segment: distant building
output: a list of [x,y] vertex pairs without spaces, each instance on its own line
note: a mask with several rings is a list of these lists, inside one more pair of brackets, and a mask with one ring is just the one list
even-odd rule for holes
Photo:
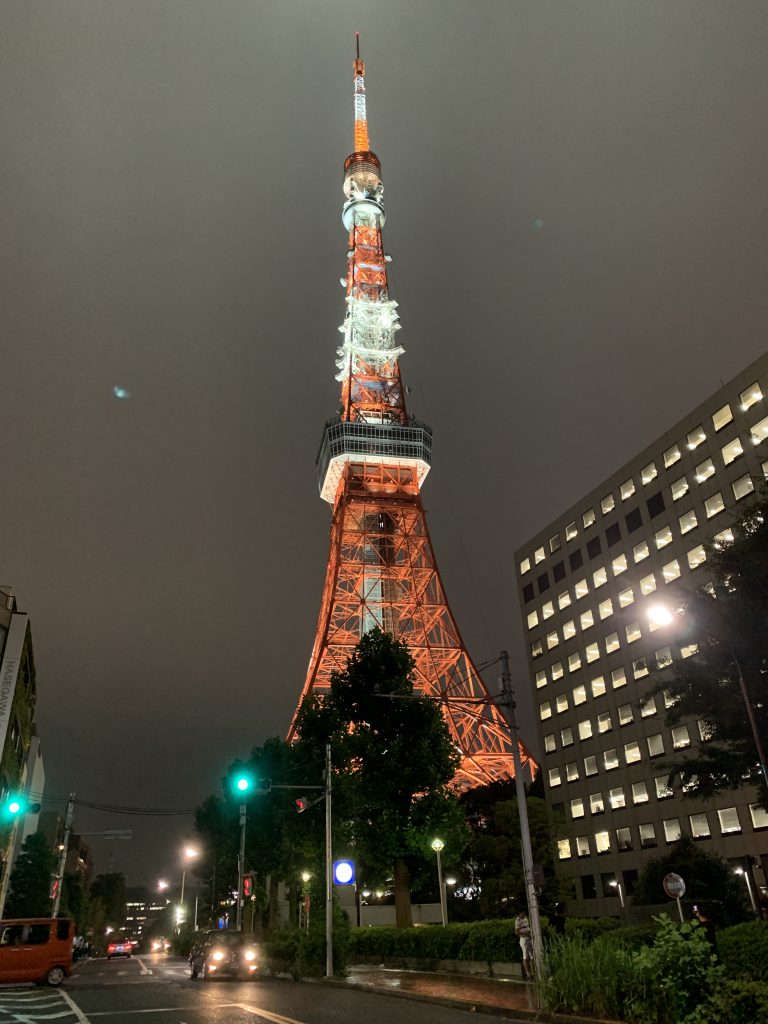
[[558,872],[573,882],[575,900],[568,910],[575,915],[600,916],[619,912],[618,884],[628,896],[643,866],[684,835],[739,866],[749,866],[749,856],[759,861],[752,878],[764,888],[768,871],[768,814],[757,806],[755,789],[722,792],[715,800],[684,799],[679,789],[668,787],[669,771],[661,766],[707,738],[706,722],[693,720],[671,729],[665,724],[666,698],[649,692],[677,662],[695,654],[696,645],[676,635],[675,624],[660,626],[648,617],[650,608],[707,582],[707,542],[725,545],[733,539],[728,524],[768,474],[768,354],[724,386],[516,551],[517,574],[531,680],[534,688],[546,797],[563,816],[557,847]]
[[151,921],[163,914],[167,914],[168,902],[165,896],[160,894],[151,894],[145,887],[129,887],[126,891],[126,916],[123,930],[126,938],[139,941],[146,932]]

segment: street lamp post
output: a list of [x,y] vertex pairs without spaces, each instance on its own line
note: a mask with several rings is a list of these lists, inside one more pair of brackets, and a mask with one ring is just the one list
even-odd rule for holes
[[744,869],[743,867],[738,867],[734,869],[736,874],[742,876],[746,883],[751,906],[753,911],[757,916],[759,913],[750,877],[749,871]]
[[446,896],[441,863],[441,853],[445,844],[440,838],[434,838],[431,844],[431,848],[435,851],[437,860],[437,866],[440,900],[442,924],[444,928],[447,924],[447,913]]
[[[184,902],[185,882],[187,866],[187,862],[199,856],[199,852],[195,847],[187,846],[183,852],[183,865],[179,906],[179,913],[177,917],[179,928],[185,917],[184,910]],[[162,883],[159,883],[158,888],[161,888]]]
[[621,883],[617,880],[613,880],[608,884],[612,887],[617,889],[620,902],[620,906],[623,912],[625,905],[623,891]]

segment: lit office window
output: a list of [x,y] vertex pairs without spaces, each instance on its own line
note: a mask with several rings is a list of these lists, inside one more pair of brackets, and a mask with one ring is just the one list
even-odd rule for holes
[[750,804],[749,808],[753,829],[757,830],[768,828],[768,812],[757,804]]
[[544,604],[541,609],[542,615],[542,620],[545,620],[553,616],[555,613],[553,602],[549,601]]
[[602,793],[594,793],[590,795],[590,813],[593,815],[604,813],[604,803]]
[[602,854],[609,853],[611,848],[610,843],[610,834],[606,830],[601,832],[595,833],[594,837],[596,853],[599,855]]
[[626,500],[632,496],[635,492],[635,486],[634,481],[630,478],[620,485],[620,491],[621,499]]
[[643,484],[646,485],[652,481],[658,475],[655,463],[651,462],[641,470],[641,479]]
[[672,562],[668,563],[662,567],[662,575],[665,583],[668,583],[680,577],[681,573],[680,567],[678,562],[675,558]]
[[641,760],[641,752],[639,744],[636,740],[625,744],[624,751],[625,759],[627,764],[635,763]]
[[657,670],[662,670],[670,666],[672,662],[671,650],[669,646],[666,646],[654,652],[654,656]]
[[531,645],[531,655],[534,659],[539,656],[543,653],[543,648],[541,640],[535,640]]
[[536,687],[539,688],[546,686],[547,682],[547,677],[545,671],[541,670],[536,672],[535,677]]
[[633,547],[633,559],[636,564],[648,557],[650,553],[648,542],[644,541]]
[[618,598],[619,606],[623,608],[628,606],[634,603],[634,596],[632,588],[627,588],[619,593]]
[[594,615],[591,610],[587,610],[580,615],[580,626],[582,630],[586,630],[590,628],[594,625]]
[[582,520],[583,528],[585,529],[594,524],[596,520],[596,516],[594,508],[590,508],[584,512],[582,516]]
[[576,630],[575,622],[573,620],[569,620],[563,624],[562,628],[564,640],[567,640],[575,636]]
[[651,822],[646,824],[640,824],[639,827],[640,843],[642,848],[648,848],[657,846],[655,828]]
[[550,769],[548,774],[550,789],[562,785],[561,771],[559,767]]
[[750,475],[746,474],[732,483],[732,489],[734,496],[737,501],[742,499],[750,494],[754,491],[754,485]]
[[563,713],[568,710],[569,704],[568,697],[565,693],[557,696],[556,701],[556,709],[558,714]]
[[561,539],[559,534],[555,534],[549,541],[549,545],[550,553],[553,553],[560,549],[561,545]]
[[739,394],[741,411],[746,411],[753,405],[762,399],[762,393],[759,384],[756,382],[744,391]]
[[583,798],[576,798],[571,800],[570,804],[571,816],[574,819],[583,818],[585,815],[585,807]]
[[527,621],[528,629],[532,629],[538,625],[538,612],[534,610],[527,615]]
[[565,534],[567,541],[573,539],[578,535],[578,529],[575,521],[566,526]]
[[667,524],[663,528],[656,532],[655,537],[655,542],[657,549],[660,549],[672,542],[673,537],[671,529]]
[[766,462],[761,463],[761,468],[763,472],[764,478],[768,478],[768,461],[764,461]]
[[691,834],[693,838],[706,838],[710,836],[711,832],[707,815],[706,813],[698,813],[689,816]]
[[520,563],[520,574],[523,575],[529,571],[531,567],[530,558],[524,558]]
[[625,629],[627,643],[635,642],[641,638],[641,634],[640,627],[638,622],[628,623]]
[[539,563],[545,559],[545,551],[543,546],[536,549],[534,553],[534,560],[537,565]]
[[656,797],[660,800],[670,798],[674,795],[673,791],[669,785],[669,776],[666,775],[655,777],[655,783]]
[[603,566],[593,573],[593,584],[595,588],[598,588],[606,583],[607,583],[607,571]]
[[665,468],[669,468],[681,459],[681,455],[679,447],[676,443],[663,453],[663,460]]
[[557,848],[558,846],[558,858],[561,860],[566,860],[572,858],[570,841],[568,838],[558,839]]
[[705,510],[707,513],[707,518],[710,519],[719,512],[722,512],[725,507],[725,502],[723,501],[723,497],[717,489],[715,494],[705,502]]
[[699,446],[707,437],[701,424],[687,434],[686,440],[688,449],[693,450]]
[[554,631],[546,635],[547,650],[551,650],[558,646],[559,642],[558,632]]
[[681,647],[681,657],[685,659],[694,655],[698,653],[698,645],[695,643],[691,643]]
[[580,655],[577,651],[569,657],[568,662],[568,668],[570,673],[577,671],[581,666],[581,659]]
[[561,743],[563,747],[566,747],[572,745],[574,741],[573,736],[573,731],[571,727],[567,727],[561,730]]
[[683,749],[689,746],[691,742],[689,732],[687,725],[683,725],[672,729],[671,731],[673,747],[676,750]]
[[655,575],[652,573],[639,581],[639,587],[642,595],[647,595],[655,591],[657,587]]
[[606,636],[605,641],[605,646],[606,654],[609,654],[618,649],[620,645],[617,631]]
[[561,593],[558,597],[558,609],[563,610],[571,604],[571,600],[570,593],[568,591]]
[[[753,425],[750,430],[751,438],[754,445],[760,444],[768,435],[768,416]],[[724,456],[725,458],[725,449],[723,449]]]
[[551,753],[555,752],[556,748],[556,740],[554,734],[549,734],[544,737],[544,745],[545,753]]
[[633,848],[631,833],[631,829],[628,827],[621,827],[616,830],[617,847],[619,851],[631,851]]
[[714,536],[713,539],[715,546],[720,549],[734,542],[734,535],[731,528],[727,528]]
[[698,525],[695,511],[692,509],[679,517],[678,521],[681,534],[684,534],[695,528]]
[[578,600],[588,595],[589,590],[588,585],[586,580],[582,579],[575,584],[574,588],[575,598]]
[[601,620],[603,620],[613,614],[613,606],[611,598],[607,598],[598,605],[598,613]]
[[601,501],[601,511],[603,515],[606,515],[612,511],[615,507],[615,500],[612,494],[607,494]]
[[663,690],[663,696],[664,706],[666,710],[672,707],[677,703],[679,698],[672,695],[669,690]]
[[606,712],[599,715],[597,719],[598,732],[602,734],[612,729],[612,721],[610,712]]
[[724,835],[737,833],[742,831],[741,825],[736,807],[731,807],[718,810],[718,815],[721,833]]
[[562,662],[558,661],[552,664],[551,669],[551,678],[553,682],[562,677],[564,673]]
[[583,741],[591,738],[593,733],[591,720],[587,719],[582,721],[578,724],[578,729],[579,739]]
[[651,758],[660,756],[664,754],[664,743],[662,734],[661,733],[647,737],[647,743],[649,754]]
[[689,487],[686,477],[684,475],[671,483],[670,487],[673,501],[678,501],[688,493]]
[[681,837],[681,830],[679,820],[677,817],[663,820],[664,833],[666,842],[671,844],[678,841]]
[[548,719],[552,716],[552,710],[550,702],[543,702],[540,706],[540,718],[542,721]]
[[582,684],[573,689],[573,701],[575,707],[587,701],[586,687]]
[[590,850],[588,836],[580,836],[576,838],[576,847],[577,857],[586,857],[590,856]]
[[[737,437],[721,448],[721,454],[725,465],[729,465],[743,454],[743,447],[740,439]],[[754,427],[753,429],[753,439],[754,437]]]
[[715,473],[715,467],[711,458],[710,457],[695,467],[695,475],[697,483],[702,483]]
[[619,726],[624,726],[633,722],[633,712],[631,704],[628,703],[618,707],[617,712],[618,714]]
[[726,404],[718,410],[712,415],[712,420],[714,428],[716,432],[720,430],[733,420],[733,415],[729,404]]
[[711,722],[706,720],[697,720],[697,726],[701,742],[706,742],[712,739],[716,733]]
[[599,659],[600,653],[599,644],[597,642],[587,645],[585,654],[587,665]]
[[703,545],[699,545],[688,551],[687,556],[688,565],[691,570],[693,570],[706,561],[706,553]]
[[626,675],[624,668],[620,667],[612,671],[611,676],[612,686],[614,690],[625,686],[627,682]]
[[592,697],[596,698],[602,695],[606,692],[606,686],[604,677],[601,675],[592,679],[590,684]]
[[619,760],[617,751],[614,747],[603,752],[603,763],[606,771],[612,770],[619,767]]
[[644,718],[652,716],[657,713],[657,709],[655,699],[652,695],[641,701],[640,707],[641,713],[641,717]]
[[615,789],[611,789],[609,792],[609,803],[612,810],[622,809],[626,806],[626,802],[623,788],[620,787]]
[[566,765],[566,778],[568,782],[577,781],[579,777],[579,773],[578,768],[576,762],[571,762]]
[[634,679],[638,679],[648,675],[649,671],[647,660],[646,658],[640,658],[633,661],[632,666]]
[[649,796],[646,783],[644,782],[637,782],[632,785],[632,798],[633,804],[637,805],[647,803],[649,800]]
[[598,772],[597,759],[595,755],[591,755],[584,758],[584,764],[585,776],[589,777],[597,774]]
[[617,576],[622,573],[628,568],[628,564],[626,555],[622,554],[611,562],[613,575]]

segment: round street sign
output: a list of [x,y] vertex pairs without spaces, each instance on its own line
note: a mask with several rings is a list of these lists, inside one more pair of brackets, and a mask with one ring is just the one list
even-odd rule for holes
[[669,898],[679,899],[685,894],[686,888],[685,882],[681,876],[675,873],[669,873],[663,879],[662,883],[664,891]]

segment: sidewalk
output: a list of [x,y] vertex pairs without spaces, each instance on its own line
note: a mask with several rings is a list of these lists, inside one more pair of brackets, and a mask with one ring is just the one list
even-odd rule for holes
[[607,1024],[607,1022],[565,1014],[553,1014],[537,1009],[535,987],[517,979],[489,978],[433,972],[420,972],[365,965],[352,965],[346,979],[335,979],[326,983],[347,987],[354,987],[386,995],[438,1003],[468,1010],[510,1017],[519,1021],[551,1022],[555,1024]]

